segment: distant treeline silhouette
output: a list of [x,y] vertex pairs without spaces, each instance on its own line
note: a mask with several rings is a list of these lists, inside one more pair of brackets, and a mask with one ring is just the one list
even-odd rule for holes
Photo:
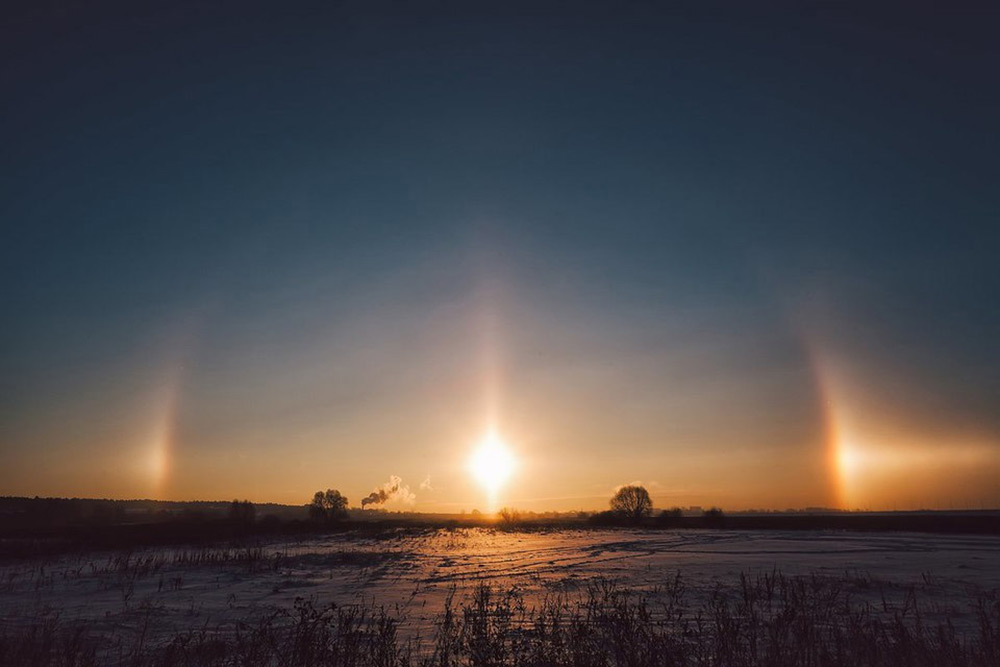
[[0,497],[0,558],[40,556],[82,549],[113,549],[186,543],[197,544],[270,535],[295,535],[321,532],[446,529],[476,526],[514,530],[633,527],[651,529],[809,530],[897,531],[1000,535],[1000,511],[991,510],[864,513],[777,513],[757,514],[725,513],[717,507],[698,512],[676,508],[655,512],[642,491],[628,490],[612,499],[610,510],[604,512],[534,513],[507,507],[494,516],[474,512],[462,515],[377,512],[347,508],[347,498],[332,489],[315,494],[311,503],[298,506],[255,504],[246,500],[193,502]]
[[248,500],[242,500],[234,499],[230,505],[228,512],[228,518],[232,521],[244,524],[253,524],[256,517],[256,508],[254,504]]
[[56,527],[86,525],[114,525],[178,521],[203,521],[229,519],[244,521],[272,517],[282,520],[306,519],[306,505],[296,506],[235,500],[231,502],[215,501],[166,501],[142,499],[132,500],[61,498],[0,497],[0,531],[8,531],[19,528]]

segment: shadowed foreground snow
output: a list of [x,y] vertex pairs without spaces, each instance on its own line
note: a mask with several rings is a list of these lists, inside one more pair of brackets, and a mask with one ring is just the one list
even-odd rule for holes
[[224,632],[238,623],[263,617],[278,608],[291,609],[299,597],[323,605],[379,604],[405,620],[400,632],[407,636],[428,636],[449,595],[460,601],[468,599],[477,584],[485,581],[501,589],[514,589],[531,605],[557,594],[571,596],[583,592],[591,582],[611,579],[654,600],[679,574],[692,601],[707,600],[715,591],[739,588],[741,573],[756,574],[777,570],[789,576],[807,575],[841,579],[856,599],[889,608],[916,594],[928,621],[950,620],[959,630],[976,622],[969,602],[982,592],[1000,588],[1000,538],[911,534],[696,531],[594,531],[508,532],[479,529],[386,532],[377,536],[348,533],[312,539],[274,542],[248,547],[176,548],[67,556],[46,561],[9,563],[0,568],[0,615],[8,626],[56,613],[62,622],[84,622],[92,631],[112,633],[143,632],[152,644],[186,630],[208,627]]

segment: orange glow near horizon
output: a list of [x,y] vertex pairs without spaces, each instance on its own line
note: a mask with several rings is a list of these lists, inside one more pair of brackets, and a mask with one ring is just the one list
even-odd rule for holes
[[180,364],[175,363],[166,370],[162,384],[153,405],[153,417],[148,437],[140,451],[138,467],[149,479],[149,490],[153,498],[163,498],[168,485],[173,462],[175,434],[177,423],[182,381]]
[[[339,381],[367,377],[369,357],[353,358],[336,345],[308,348],[280,371],[232,363],[200,369],[193,359],[195,344],[182,335],[142,375],[123,372],[107,385],[135,385],[85,402],[61,419],[39,419],[0,468],[0,480],[9,494],[187,500],[247,499],[300,505],[317,489],[336,488],[355,501],[388,475],[398,475],[415,491],[415,512],[494,511],[507,504],[524,511],[595,511],[605,509],[615,487],[639,479],[647,487],[657,508],[718,505],[728,510],[830,507],[851,510],[982,508],[998,506],[996,479],[1000,479],[1000,440],[988,425],[935,411],[929,388],[905,386],[895,375],[818,342],[823,337],[804,335],[811,363],[790,380],[803,395],[785,414],[780,405],[757,398],[757,380],[685,373],[641,355],[634,362],[608,362],[599,340],[573,338],[585,328],[544,324],[544,340],[562,340],[564,354],[545,366],[517,355],[539,323],[522,314],[519,327],[506,326],[498,313],[499,290],[485,291],[472,307],[431,325],[418,351],[377,338],[386,331],[373,324],[364,338],[395,351],[377,364],[372,383],[384,390],[358,402],[345,401]],[[433,369],[395,386],[387,369],[403,368],[413,358]],[[71,430],[76,444],[61,457],[53,453]],[[316,406],[299,407],[302,394],[315,397]],[[721,408],[729,409],[732,419],[717,419]],[[672,360],[688,359],[689,351],[681,349]],[[328,367],[331,357],[343,366]]]
[[[814,354],[813,358],[824,423],[827,469],[838,507],[842,509],[864,509],[871,510],[943,508],[946,504],[936,498],[954,497],[954,480],[988,476],[1000,469],[1000,460],[995,443],[971,436],[954,435],[936,436],[922,432],[917,424],[871,414],[871,408],[866,412],[866,394],[860,390],[852,390],[845,373],[822,354]],[[974,497],[964,503],[975,507]]]
[[491,510],[496,510],[497,496],[500,489],[512,474],[516,466],[515,459],[510,451],[492,430],[480,443],[469,461],[469,470],[487,491]]

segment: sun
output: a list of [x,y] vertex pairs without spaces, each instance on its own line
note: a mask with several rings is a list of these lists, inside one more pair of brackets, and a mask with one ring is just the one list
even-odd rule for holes
[[470,470],[476,478],[491,494],[495,494],[511,475],[515,467],[515,461],[513,455],[495,433],[489,433],[480,443],[470,460],[469,465]]

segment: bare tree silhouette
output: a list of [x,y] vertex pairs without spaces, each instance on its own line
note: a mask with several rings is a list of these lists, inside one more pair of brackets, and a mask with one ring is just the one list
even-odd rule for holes
[[498,516],[502,525],[506,527],[510,527],[514,526],[520,522],[522,517],[520,512],[513,508],[507,507],[503,507],[498,511]]
[[652,502],[647,490],[643,486],[631,485],[620,487],[610,501],[611,510],[623,516],[636,521],[650,515],[652,508]]
[[346,519],[347,511],[348,499],[338,491],[333,489],[329,489],[325,491],[317,491],[314,495],[309,507],[309,515],[312,520],[319,521],[334,521]]

